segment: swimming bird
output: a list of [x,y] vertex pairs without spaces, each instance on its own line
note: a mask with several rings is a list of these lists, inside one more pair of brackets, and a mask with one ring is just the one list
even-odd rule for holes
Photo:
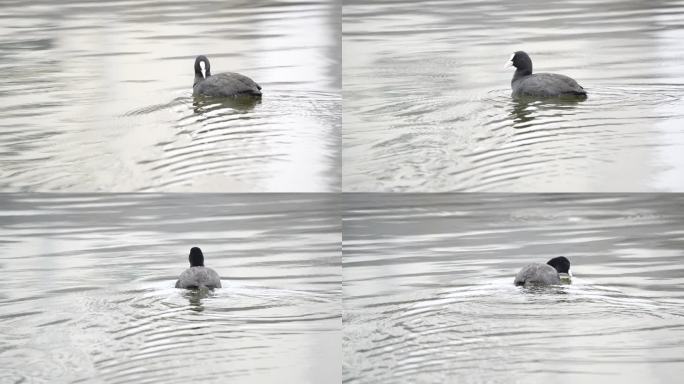
[[193,86],[193,95],[200,95],[220,97],[232,97],[239,96],[262,97],[261,86],[248,77],[237,73],[230,72],[211,75],[209,59],[205,56],[201,55],[196,58],[194,66],[195,75]]
[[560,97],[586,98],[588,92],[573,79],[565,75],[548,73],[541,73],[533,74],[532,69],[533,69],[532,62],[528,54],[522,51],[517,51],[512,55],[510,59],[506,64],[505,68],[512,66],[516,68],[514,75],[511,82],[512,92],[512,97],[537,97],[541,98]]
[[515,286],[540,285],[556,285],[561,284],[562,279],[570,279],[561,275],[571,276],[569,271],[570,265],[570,261],[565,257],[561,256],[550,259],[546,264],[536,263],[529,264],[522,268],[515,277],[514,282]]
[[201,249],[197,247],[192,247],[189,256],[190,267],[181,273],[178,280],[175,285],[176,288],[184,288],[189,289],[206,288],[210,289],[221,288],[221,283],[219,275],[212,269],[204,266],[204,258]]

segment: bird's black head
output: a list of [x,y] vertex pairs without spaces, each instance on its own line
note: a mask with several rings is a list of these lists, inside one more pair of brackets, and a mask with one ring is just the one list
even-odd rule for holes
[[569,274],[570,262],[566,257],[562,256],[559,256],[561,257],[557,257],[553,258],[547,262],[547,264],[555,268],[558,273],[562,273]]
[[189,258],[189,260],[191,267],[200,266],[204,266],[204,259],[203,254],[200,248],[196,247],[192,247],[190,251]]
[[[210,76],[210,65],[209,61],[207,57],[203,55],[198,55],[195,61],[194,67],[195,75],[198,75],[202,77],[202,78],[206,78]],[[199,64],[203,62],[204,64],[204,73],[203,73],[201,64]]]
[[533,67],[532,62],[528,54],[523,51],[517,51],[512,55],[510,60],[507,64],[507,67],[511,65],[515,67],[517,72],[524,76],[532,74]]

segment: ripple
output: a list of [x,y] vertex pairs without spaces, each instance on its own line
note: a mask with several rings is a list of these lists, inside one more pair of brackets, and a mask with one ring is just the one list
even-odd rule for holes
[[[681,12],[680,6],[649,7],[608,2],[552,2],[542,10],[532,2],[509,4],[497,1],[467,1],[456,11],[443,1],[429,1],[429,6],[390,0],[381,4],[345,3],[343,40],[347,51],[359,53],[345,58],[344,78],[345,118],[343,161],[344,190],[352,192],[388,192],[507,191],[512,192],[657,191],[678,191],[683,186],[672,177],[684,164],[673,154],[683,145],[681,123],[684,119],[680,106],[684,90],[675,57],[681,50],[667,14]],[[567,74],[578,80],[590,93],[584,102],[511,100],[509,88],[511,73],[500,69],[509,52],[522,48],[533,56],[536,71]],[[487,160],[475,163],[471,160],[483,157]],[[624,168],[633,170],[627,178]]]
[[[446,381],[454,377],[475,377],[486,382],[535,380],[551,375],[561,379],[611,374],[628,368],[632,376],[648,379],[653,371],[680,361],[678,339],[684,333],[682,304],[684,287],[680,262],[683,237],[677,228],[684,212],[679,208],[681,196],[653,194],[584,195],[570,194],[345,194],[343,219],[345,231],[344,243],[343,382]],[[532,260],[541,262],[559,253],[572,259],[573,284],[550,288],[520,288],[511,283],[518,268]]]
[[[145,190],[172,188],[183,188],[198,177],[214,179],[218,176],[231,178],[232,188],[250,190],[256,186],[252,180],[267,180],[272,178],[271,174],[289,163],[296,154],[292,152],[297,140],[316,140],[320,138],[318,133],[313,134],[301,128],[307,128],[297,116],[312,121],[311,130],[317,124],[339,124],[329,112],[339,106],[339,99],[336,95],[321,92],[309,94],[295,92],[290,94],[269,94],[261,100],[240,98],[236,99],[224,99],[179,97],[171,102],[137,109],[126,115],[144,115],[168,109],[179,115],[174,138],[161,140],[156,146],[163,153],[160,157],[139,161],[152,175],[153,184]],[[261,106],[263,100],[269,107]],[[299,127],[294,126],[296,120]]]
[[[329,23],[339,11],[336,3],[327,1],[302,1],[284,4],[267,3],[228,9],[218,1],[207,1],[200,6],[140,3],[133,7],[109,2],[94,4],[66,1],[48,12],[43,5],[19,10],[16,1],[0,4],[8,28],[0,32],[1,41],[0,68],[8,79],[0,87],[6,133],[0,140],[0,157],[3,164],[1,189],[8,191],[154,191],[177,192],[194,191],[327,192],[339,189],[339,132],[341,128],[339,62],[339,39],[335,39],[335,23]],[[196,104],[191,96],[192,62],[198,53],[208,54],[216,72],[233,71],[248,74],[264,87],[266,96],[260,106]],[[219,135],[218,128],[228,133],[235,123],[244,131],[251,127],[252,135]],[[79,15],[83,17],[63,19],[55,25],[55,15]],[[121,42],[112,46],[108,36],[119,36]],[[216,135],[203,140],[204,130],[213,130]],[[101,17],[112,17],[114,22],[102,26]],[[199,139],[194,148],[185,145],[194,139]]]
[[[335,194],[248,194],[242,195],[204,194],[199,201],[196,194],[144,194],[1,194],[0,242],[7,251],[2,264],[8,273],[2,283],[15,288],[3,291],[0,327],[4,344],[0,349],[4,364],[0,377],[35,382],[187,382],[188,378],[216,381],[230,377],[239,382],[246,377],[278,375],[302,383],[312,372],[301,368],[303,360],[326,368],[315,375],[325,382],[330,376],[339,377],[339,354],[328,351],[339,350],[340,315],[339,218]],[[173,289],[176,277],[187,265],[187,248],[192,245],[200,245],[210,266],[221,273],[224,288],[213,292]],[[188,364],[189,355],[198,356],[210,367]],[[311,361],[312,350],[318,356]]]

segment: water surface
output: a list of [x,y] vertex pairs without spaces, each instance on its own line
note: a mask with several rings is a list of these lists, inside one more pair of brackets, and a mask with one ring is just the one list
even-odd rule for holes
[[[160,195],[146,194],[110,195],[50,194],[24,195],[0,194],[0,380],[4,383],[186,383],[191,382],[214,383],[237,382],[264,383],[332,383],[340,381],[341,296],[340,291],[340,223],[337,202],[327,195],[201,195]],[[191,246],[201,246],[205,256],[205,264],[221,274],[223,289],[200,293],[173,288],[177,277],[188,265],[187,256]]]
[[[540,382],[578,383],[593,382],[649,383],[670,382],[684,371],[684,195],[532,195],[468,194],[445,195],[379,194],[345,194],[343,218],[343,383],[409,382],[487,383]],[[549,289],[526,289],[512,285],[517,270],[529,262],[543,262],[562,254],[572,261],[573,283]]]
[[[340,170],[339,133],[341,124],[339,10],[338,0],[272,1],[146,1],[56,1],[3,1],[0,10],[0,188],[5,191],[126,191],[241,191],[338,191]],[[201,53],[210,57],[212,73],[239,72],[252,78],[263,87],[264,95],[260,103],[237,105],[222,102],[195,100],[192,96],[194,58]]]
[[[505,1],[495,0],[406,2],[391,0],[370,3],[350,0],[343,5],[343,67],[344,89],[343,171],[344,191],[530,191],[684,191],[684,65],[684,2],[614,1]],[[516,49],[529,52],[536,72],[560,73],[571,76],[587,89],[590,98],[583,102],[516,102],[510,98],[512,71],[502,67]]]

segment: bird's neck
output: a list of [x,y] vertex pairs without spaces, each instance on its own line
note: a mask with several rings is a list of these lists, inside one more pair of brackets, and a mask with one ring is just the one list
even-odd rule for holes
[[512,82],[514,82],[524,77],[528,76],[532,74],[532,71],[530,70],[525,69],[525,70],[520,69],[516,69],[516,70],[513,77]]
[[200,82],[204,80],[204,77],[200,74],[202,73],[196,73],[194,79],[193,86],[197,85]]

